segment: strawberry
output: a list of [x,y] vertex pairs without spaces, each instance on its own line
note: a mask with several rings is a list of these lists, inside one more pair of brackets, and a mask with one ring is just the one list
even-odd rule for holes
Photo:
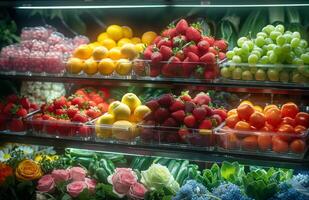
[[80,122],[84,123],[88,121],[88,119],[84,114],[78,113],[76,114],[75,115],[72,119],[73,122]]
[[188,113],[192,113],[193,110],[196,106],[194,102],[190,101],[186,101],[185,104],[185,112]]
[[182,50],[180,50],[175,53],[175,57],[176,57],[181,61],[183,61],[185,58],[185,56]]
[[92,108],[86,111],[86,115],[92,119],[94,119],[100,116],[101,114],[100,110],[98,108],[92,107]]
[[24,108],[19,108],[16,114],[20,117],[26,117],[28,113],[26,109]]
[[143,55],[144,59],[149,60],[151,59],[152,51],[152,49],[148,47],[151,47],[149,46],[144,50]]
[[214,108],[213,113],[219,115],[223,121],[227,118],[227,111],[224,109],[215,109]]
[[86,102],[85,101],[82,97],[74,97],[71,101],[72,105],[76,105],[80,108],[84,106],[82,105]]
[[104,100],[99,94],[95,94],[92,98],[92,101],[94,101],[96,105],[97,105],[104,102]]
[[198,42],[197,46],[199,51],[203,53],[207,52],[210,46],[210,45],[206,40],[202,40]]
[[213,46],[218,48],[220,51],[224,52],[228,51],[227,50],[228,45],[225,40],[221,39],[222,40],[218,40],[214,41],[214,42]]
[[177,35],[177,32],[175,28],[170,28],[168,29],[162,32],[164,33],[160,34],[164,37],[166,37],[171,38],[171,39]]
[[171,133],[167,135],[166,136],[163,140],[164,141],[166,141],[168,143],[178,143],[181,139],[178,134],[174,133]]
[[48,121],[49,120],[46,124],[45,122],[45,131],[47,134],[54,135],[56,132],[57,134],[58,126],[57,119],[56,119],[53,117],[49,117]]
[[173,69],[170,64],[164,64],[162,67],[161,72],[163,76],[168,77],[173,77],[174,73],[175,72],[172,72]]
[[213,109],[208,106],[208,105],[205,104],[200,107],[203,107],[207,112],[207,116],[212,116],[214,114]]
[[54,113],[59,116],[62,115],[68,114],[67,113],[67,111],[63,109],[56,109]]
[[36,104],[35,103],[31,103],[30,106],[31,109],[34,110],[38,110],[39,108],[40,107]]
[[201,39],[207,41],[211,47],[212,45],[213,47],[215,40],[213,37],[209,36],[205,36]]
[[199,62],[199,58],[198,55],[192,52],[188,52],[187,54],[187,58],[188,57],[190,62]]
[[179,137],[184,141],[185,141],[187,137],[190,133],[188,129],[185,127],[183,127],[179,129],[178,132]]
[[221,115],[215,114],[211,116],[211,119],[214,119],[216,121],[216,125],[214,126],[217,126],[222,123],[222,118],[219,116]]
[[87,95],[85,90],[82,88],[77,90],[76,90],[74,94],[78,96],[86,96]]
[[160,123],[161,123],[167,119],[170,115],[169,111],[165,108],[161,108],[163,107],[159,108],[155,111],[154,116],[156,121]]
[[186,36],[182,35],[177,35],[179,36],[174,37],[172,43],[174,47],[182,47],[186,42],[187,44],[187,40]]
[[162,54],[159,52],[153,52],[151,56],[151,60],[152,64],[155,64],[161,62],[163,58]]
[[150,66],[149,76],[151,77],[155,77],[159,75],[160,75],[161,69],[160,64],[156,64],[155,66],[153,65]]
[[172,41],[167,38],[164,38],[162,39],[158,42],[157,47],[159,48],[164,45],[165,46],[172,48]]
[[189,96],[189,91],[183,91],[182,93],[181,91],[180,99],[185,102],[187,101],[191,101],[192,99],[190,95]]
[[160,42],[162,38],[161,36],[157,36],[153,41],[153,44],[159,45],[157,44]]
[[150,108],[152,112],[156,111],[159,107],[159,104],[157,100],[152,100],[148,101],[145,105],[149,108]]
[[65,119],[58,119],[57,122],[58,126],[57,124],[59,134],[63,136],[67,136],[71,135],[71,124],[70,124],[71,122],[69,120]]
[[192,128],[194,128],[196,125],[196,120],[194,116],[193,115],[189,115],[184,118],[184,123],[187,127]]
[[174,118],[174,119],[181,123],[182,123],[185,117],[185,113],[184,110],[179,110],[174,112],[170,115]]
[[29,101],[26,97],[22,97],[24,98],[21,98],[19,102],[22,106],[24,108],[28,110],[30,107],[30,102]]
[[166,119],[162,124],[162,126],[167,127],[177,127],[178,123],[175,121],[176,120],[170,117]]
[[219,52],[218,56],[219,60],[224,60],[226,58],[226,54],[222,52]]
[[151,112],[149,113],[145,116],[144,116],[143,120],[150,121],[154,121],[155,119],[155,117],[154,112]]
[[191,52],[197,55],[199,55],[199,51],[197,46],[193,44],[191,44],[183,48],[184,55],[187,56],[188,56],[188,53]]
[[205,62],[207,64],[214,64],[216,61],[215,54],[214,54],[210,52],[209,52],[205,54],[201,57],[200,58],[201,62]]
[[104,103],[101,103],[97,105],[98,108],[98,110],[99,108],[102,113],[106,113],[108,110],[109,104],[106,103],[106,102],[102,102]]
[[18,97],[16,94],[12,94],[6,97],[7,104],[8,103],[17,103],[19,98]]
[[205,119],[200,123],[199,128],[200,129],[211,129],[212,128],[212,124],[211,120],[207,119]]
[[9,102],[3,109],[3,113],[7,115],[13,114],[12,113],[13,109],[15,109],[13,108],[17,106],[13,103],[11,102]]
[[187,29],[188,29],[189,26],[186,20],[185,19],[181,19],[176,25],[176,27],[175,27],[178,34],[185,34]]
[[1,101],[0,103],[0,114],[5,106]]
[[62,97],[58,97],[60,98],[54,100],[53,105],[54,103],[54,108],[57,109],[59,109],[65,107],[67,102],[66,98],[63,96]]
[[173,76],[178,76],[183,74],[182,66],[182,62],[181,61],[178,57],[174,56],[172,56],[168,61],[167,68],[168,66],[168,72]]
[[216,47],[209,47],[208,52],[208,53],[212,53],[217,56],[219,52],[219,49]]
[[51,113],[53,113],[55,110],[55,108],[53,104],[48,105],[46,106],[46,110]]
[[70,106],[67,111],[67,114],[70,119],[73,118],[78,111],[78,109],[74,106]]
[[32,124],[33,129],[37,131],[41,131],[43,128],[43,119],[41,114],[37,114],[39,115],[34,115],[32,119],[33,119]]
[[195,64],[190,62],[190,58],[188,57],[184,59],[182,64],[183,72],[184,77],[190,77],[192,74],[195,68]]
[[51,116],[50,116],[47,114],[43,114],[42,117],[43,120],[50,120]]
[[193,102],[197,104],[197,105],[201,105],[205,104],[207,105],[211,102],[211,98],[205,93],[203,92],[199,92],[201,93],[197,94],[193,100]]
[[160,106],[168,108],[175,100],[172,94],[164,94],[158,99],[158,104],[159,102]]
[[171,105],[169,108],[170,111],[173,112],[179,110],[184,110],[184,106],[185,107],[183,102],[180,100],[175,100]]
[[198,108],[194,108],[194,110],[192,112],[193,116],[195,117],[197,121],[201,121],[204,120],[207,114],[207,111],[202,107],[196,107]]
[[198,65],[195,69],[194,72],[194,77],[198,79],[202,79],[203,77],[204,72],[205,70],[205,66]]
[[167,46],[163,45],[159,48],[161,49],[159,50],[162,55],[163,59],[163,60],[167,60],[171,57],[173,53],[171,48]]
[[94,107],[96,106],[96,103],[95,102],[90,100],[91,101],[85,102],[83,106],[87,108]]
[[21,132],[25,130],[25,128],[22,120],[21,119],[13,118],[9,123],[9,130],[13,132]]
[[210,80],[214,79],[217,75],[215,71],[213,70],[206,70],[204,73],[204,79],[209,80]]
[[187,28],[187,29],[185,33],[186,36],[189,41],[193,41],[197,43],[201,40],[202,36],[201,38],[201,33],[199,32],[200,31],[192,27],[191,27]]
[[78,130],[77,134],[80,136],[85,137],[89,137],[91,134],[91,130],[89,126],[83,125],[79,127]]
[[110,98],[110,94],[109,89],[105,87],[101,87],[100,89],[99,87],[99,92],[97,92],[101,95],[99,96],[102,96],[103,99],[106,100]]

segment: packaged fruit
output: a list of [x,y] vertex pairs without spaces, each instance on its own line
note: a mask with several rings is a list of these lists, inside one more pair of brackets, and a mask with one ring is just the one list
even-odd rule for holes
[[244,101],[235,109],[230,110],[224,124],[217,128],[215,131],[220,152],[221,151],[225,151],[246,154],[271,156],[302,159],[305,154],[308,147],[307,143],[309,126],[309,113],[301,112],[295,103],[291,102],[286,103],[279,107],[277,105],[271,104],[264,107],[258,106],[249,101]]

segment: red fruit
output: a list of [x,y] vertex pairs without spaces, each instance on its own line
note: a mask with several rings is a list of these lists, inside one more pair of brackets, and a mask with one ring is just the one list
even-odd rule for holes
[[71,101],[72,105],[76,105],[80,108],[83,107],[83,106],[85,102],[85,100],[81,97],[74,97]]
[[266,121],[270,124],[274,126],[276,126],[280,124],[282,120],[281,115],[281,113],[279,109],[275,108],[270,108],[272,109],[268,109],[265,113]]
[[6,97],[7,104],[8,103],[17,103],[18,99],[18,96],[14,94],[12,94]]
[[26,98],[24,97],[19,100],[21,101],[19,101],[23,108],[27,109],[27,111],[30,107],[30,101]]
[[271,148],[272,142],[272,135],[271,137],[268,133],[264,134],[264,132],[262,135],[262,132],[259,136],[258,134],[258,138],[257,140],[259,149],[263,151],[265,151]]
[[188,57],[184,59],[182,64],[183,72],[184,77],[190,77],[193,73],[195,69],[195,65],[193,62],[192,64],[189,57]]
[[231,115],[226,118],[226,125],[230,128],[234,128],[237,123],[238,121],[239,123],[239,119],[237,115],[238,114],[235,114]]
[[219,52],[218,57],[220,61],[225,59],[226,58],[226,54],[222,52]]
[[207,116],[212,116],[214,114],[213,109],[212,109],[207,105],[203,104],[205,105],[200,106],[203,107],[207,112]]
[[299,109],[297,105],[294,103],[290,102],[285,104],[281,107],[281,111],[282,117],[288,117],[295,118],[295,117],[299,111]]
[[4,105],[1,101],[0,104],[0,111],[1,113],[4,107]]
[[216,123],[216,126],[220,125],[222,122],[222,118],[219,116],[221,115],[215,114],[210,117],[213,119],[215,119]]
[[282,119],[281,125],[282,124],[288,124],[294,127],[295,125],[295,120],[290,117],[285,117],[283,118]]
[[187,38],[189,41],[193,41],[197,43],[201,40],[202,36],[201,38],[201,33],[196,29],[192,27],[191,27],[187,28],[187,29],[185,34]]
[[166,135],[163,140],[167,142],[168,143],[178,143],[180,140],[181,139],[178,134],[173,133],[169,133],[171,134]]
[[192,112],[193,115],[197,121],[201,121],[204,120],[207,114],[207,111],[202,107],[196,107],[198,108],[194,108],[194,110]]
[[71,125],[69,120],[62,119],[58,119],[57,121],[58,125],[57,124],[57,129],[60,135],[65,136],[67,136],[71,134]]
[[154,116],[155,120],[160,123],[161,123],[167,119],[170,115],[169,111],[165,108],[161,108],[163,107],[159,108],[155,111]]
[[309,114],[304,112],[299,112],[295,117],[295,124],[297,125],[301,125],[306,127],[307,129],[309,126]]
[[214,109],[213,112],[214,114],[218,114],[221,118],[223,121],[227,118],[227,113],[225,109]]
[[97,105],[104,102],[104,99],[98,94],[96,94],[91,98],[94,103],[95,101],[96,106]]
[[162,67],[162,68],[161,72],[163,76],[168,77],[173,77],[174,73],[173,71],[173,67],[169,64],[164,64]]
[[167,29],[163,31],[161,35],[164,37],[167,37],[172,38],[176,36],[177,34],[177,32],[175,28],[169,28],[171,29]]
[[225,40],[221,39],[222,40],[216,40],[213,45],[213,46],[219,48],[217,49],[221,49],[219,50],[225,52],[227,51],[227,49],[228,46]]
[[7,116],[4,114],[0,113],[0,131],[6,130],[6,126],[7,126],[6,122],[7,120]]
[[[59,109],[65,107],[67,103],[66,99],[63,95],[62,97],[58,97],[60,98],[54,100],[53,105],[54,103],[54,107],[55,109]],[[79,98],[81,98],[80,96]]]
[[42,117],[43,120],[49,120],[51,117],[47,114],[43,114]]
[[248,136],[246,137],[241,141],[242,145],[243,148],[247,150],[253,150],[257,149],[258,145],[257,136]]
[[173,47],[181,47],[187,42],[187,38],[183,35],[179,35],[173,38],[173,42],[171,43],[173,43]]
[[150,108],[152,112],[156,111],[159,107],[160,106],[157,100],[152,100],[148,101],[145,105],[149,108]]
[[3,109],[3,113],[7,115],[13,114],[10,112],[12,112],[14,107],[15,107],[17,106],[13,103],[11,102],[7,104]]
[[10,121],[9,126],[9,130],[13,132],[20,132],[25,130],[25,128],[22,120],[20,119],[14,118]]
[[79,127],[78,131],[78,135],[83,137],[87,137],[91,135],[91,130],[89,126],[83,125]]
[[174,118],[174,119],[181,123],[182,123],[185,117],[185,112],[183,110],[179,110],[174,112],[170,115]]
[[109,104],[105,102],[98,104],[97,106],[99,110],[103,113],[106,113],[108,110]]
[[249,117],[249,122],[251,126],[253,126],[258,129],[259,129],[265,126],[266,119],[265,118],[264,114],[260,112],[256,111]]
[[200,61],[203,62],[205,62],[207,64],[212,64],[216,63],[216,59],[215,54],[214,54],[210,52],[209,52],[205,54],[201,57],[200,56]]
[[102,87],[100,88],[99,89],[99,94],[104,98],[102,99],[106,100],[110,98],[110,93],[108,88]]
[[211,102],[211,98],[205,93],[203,92],[199,92],[201,93],[197,94],[193,100],[193,102],[197,104],[197,105],[201,105],[205,104],[207,105]]
[[185,107],[183,102],[180,100],[175,100],[169,108],[169,110],[173,112],[179,110],[184,110]]
[[160,40],[161,42],[162,37],[160,36],[158,36],[154,39],[153,44],[156,44],[157,45]]
[[179,58],[180,61],[183,61],[185,57],[185,56],[182,50],[180,50],[176,52],[175,56],[178,58]]
[[163,94],[158,100],[158,102],[161,106],[166,107],[168,108],[175,100],[172,94]]
[[192,101],[192,99],[190,95],[189,96],[189,91],[184,91],[186,92],[181,92],[181,94],[180,99],[185,102],[188,101]]
[[187,101],[183,104],[185,104],[185,112],[188,113],[192,113],[192,112],[196,106],[197,105],[193,102],[191,101]]
[[189,59],[190,62],[199,62],[199,58],[196,54],[192,52],[188,52],[187,55]]
[[187,57],[188,57],[188,53],[191,52],[197,55],[199,55],[199,51],[197,46],[193,44],[189,44],[191,45],[184,47],[186,48],[183,48],[184,55]]
[[164,45],[165,46],[172,48],[172,40],[171,42],[168,38],[164,38],[162,39],[158,42],[157,47],[159,48]]
[[278,153],[286,153],[288,151],[289,147],[288,143],[275,136],[273,136],[272,141],[272,147],[273,151],[277,152]]
[[55,114],[59,116],[62,115],[66,114],[66,110],[62,109],[56,109],[55,112]]
[[73,122],[79,122],[84,123],[88,121],[88,118],[84,115],[80,113],[79,113],[75,114],[75,115],[72,119]]
[[305,150],[306,145],[304,141],[300,139],[295,139],[295,140],[291,142],[290,147],[291,151],[295,153],[303,153]]
[[211,70],[205,70],[204,75],[204,79],[209,80],[211,80],[215,78],[217,74],[216,73],[215,71]]
[[151,49],[147,48],[146,48],[143,54],[144,59],[149,60],[151,59],[152,51]]
[[162,54],[159,52],[154,52],[153,54],[152,52],[151,59],[152,63],[155,64],[161,62],[163,58]]
[[194,128],[196,125],[196,120],[194,116],[193,115],[189,115],[184,118],[184,123],[187,127],[192,128]]
[[212,124],[211,120],[207,119],[206,119],[202,121],[199,126],[199,129],[211,129],[212,128]]
[[213,45],[215,41],[215,39],[213,37],[209,36],[203,36],[202,40],[204,40],[208,42],[210,46],[214,46]]
[[305,127],[301,125],[297,125],[296,127],[295,125],[294,132],[297,134],[302,134],[306,131],[306,127]]
[[185,126],[184,128],[180,128],[178,131],[178,134],[180,138],[184,141],[186,139],[187,135],[191,134],[190,133],[189,131]]
[[94,119],[100,116],[101,114],[100,110],[98,108],[92,107],[92,108],[86,111],[86,115],[92,119]]
[[160,47],[160,53],[162,54],[163,60],[167,60],[171,57],[173,53],[171,48],[167,46],[163,45]]
[[77,108],[72,106],[73,107],[68,108],[67,113],[67,114],[69,118],[73,118],[78,111],[78,109]]
[[39,108],[39,106],[37,104],[33,103],[31,103],[30,106],[30,108],[34,110],[38,110]]
[[20,117],[26,117],[28,113],[26,109],[24,108],[20,108],[17,112],[16,114]]
[[213,53],[214,55],[218,55],[219,54],[219,50],[215,47],[209,47],[208,51],[209,53]]
[[253,107],[251,105],[247,104],[240,104],[237,108],[237,113],[240,120],[244,120],[248,121],[250,117],[255,111]]
[[207,52],[210,46],[210,45],[206,40],[202,40],[198,42],[197,46],[199,51],[203,53]]
[[178,123],[175,121],[176,120],[170,117],[166,119],[162,124],[162,126],[169,127],[177,127]]
[[185,19],[181,19],[176,25],[176,29],[177,33],[181,34],[185,34],[187,29],[188,29],[189,26],[188,25],[187,21]]

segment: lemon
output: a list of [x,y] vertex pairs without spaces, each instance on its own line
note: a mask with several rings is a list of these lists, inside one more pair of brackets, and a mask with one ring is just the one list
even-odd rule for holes
[[133,125],[132,123],[126,120],[119,120],[121,121],[117,121],[113,124],[112,133],[112,137],[121,140],[128,140],[132,138],[131,133],[131,129]]
[[101,42],[100,42],[102,45],[103,46],[107,48],[107,49],[111,49],[115,47],[116,47],[116,43],[113,39],[107,38],[105,39]]
[[123,37],[128,38],[132,38],[133,36],[133,32],[131,28],[127,26],[122,26],[123,36]]
[[131,116],[131,111],[128,105],[127,105],[123,103],[120,103],[113,107],[115,108],[112,109],[108,111],[110,111],[109,113],[113,115],[115,118],[115,120],[129,120],[130,114]]
[[122,102],[118,101],[114,101],[109,105],[108,109],[108,113],[112,114],[114,109]]
[[94,48],[98,47],[102,45],[98,42],[94,42],[87,45],[89,46],[89,47],[93,49],[96,49]]
[[143,52],[145,48],[145,44],[141,43],[137,43],[137,45],[136,43],[134,48],[136,52],[141,53]]
[[81,59],[77,58],[70,58],[67,63],[66,66],[66,68],[69,73],[76,74],[80,73],[84,66],[84,62]]
[[117,65],[115,71],[120,75],[129,75],[129,73],[130,73],[132,69],[132,65],[131,61],[130,61],[127,59],[120,59],[117,61]]
[[87,59],[85,62],[85,66],[84,64],[83,70],[86,74],[91,75],[93,75],[97,73],[98,69],[97,63],[93,58],[89,58],[91,59]]
[[140,38],[138,37],[135,37],[131,38],[132,43],[134,44],[141,43],[142,42]]
[[139,98],[133,93],[125,93],[127,94],[123,95],[121,102],[125,104],[129,107],[133,114],[135,111],[135,109],[141,105],[141,102]]
[[124,46],[123,45],[128,43],[132,43],[133,42],[129,39],[127,38],[123,38],[119,40],[117,44],[118,47]]
[[105,58],[101,60],[98,65],[98,72],[99,70],[100,74],[105,75],[109,75],[113,73],[115,69],[115,64],[113,60],[109,58]]
[[117,25],[110,25],[106,30],[106,32],[109,38],[111,38],[116,41],[117,41],[123,37],[123,32],[122,27],[121,27]]
[[102,41],[108,38],[109,38],[107,33],[106,32],[102,32],[102,33],[98,35],[97,40],[97,41],[101,43]]
[[76,57],[82,59],[87,59],[91,57],[93,51],[91,47],[85,44],[79,46],[74,50],[73,54],[75,58]]
[[138,55],[137,51],[135,49],[135,45],[133,44],[127,43],[129,44],[124,44],[121,48],[121,54],[125,57],[132,60],[133,59]]
[[147,31],[149,32],[145,32],[142,36],[142,42],[145,44],[150,45],[157,36],[157,35],[156,33],[152,31]]
[[107,57],[112,59],[115,60],[120,60],[118,59],[122,58],[122,56],[121,52],[119,48],[112,48],[112,50],[111,48],[107,54]]
[[134,111],[134,114],[133,114],[136,121],[138,122],[142,121],[145,116],[151,112],[151,111],[147,106],[143,105],[140,105],[136,107]]
[[99,47],[95,47],[93,51],[93,55],[92,53],[93,58],[97,61],[102,59],[107,55],[108,51],[108,49],[106,47],[102,46],[97,46]]

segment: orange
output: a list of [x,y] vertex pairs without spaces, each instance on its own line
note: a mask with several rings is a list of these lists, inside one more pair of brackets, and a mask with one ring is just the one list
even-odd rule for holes
[[97,38],[97,41],[101,43],[102,41],[108,38],[109,38],[107,33],[105,32],[101,33]]
[[269,149],[270,148],[271,148],[272,141],[272,137],[267,133],[263,133],[258,136],[258,141],[257,139],[258,145],[260,150],[265,151]]
[[145,32],[142,36],[142,41],[143,43],[148,45],[152,44],[153,40],[157,37],[157,34],[156,33],[152,31],[147,31],[149,32]]
[[84,64],[83,70],[86,74],[91,75],[93,75],[97,73],[98,69],[97,63],[94,59],[90,58],[91,59],[87,59],[85,62],[85,66]]
[[111,49],[115,47],[116,47],[116,43],[113,39],[107,38],[100,42],[102,45],[103,46],[107,48],[107,49]]
[[91,57],[92,55],[93,49],[89,46],[85,44],[79,46],[74,50],[73,55],[73,56],[81,59],[87,59]]
[[122,27],[121,27],[117,25],[111,25],[107,27],[106,32],[109,38],[114,39],[112,40],[117,41],[123,37],[123,31]]
[[281,111],[277,108],[269,108],[265,113],[266,121],[270,124],[274,126],[276,126],[280,124],[282,120],[281,115]]
[[249,150],[253,150],[257,149],[258,144],[257,140],[257,136],[248,136],[244,138],[241,143],[242,143],[242,147],[245,149]]
[[278,137],[277,136],[273,136],[272,139],[272,147],[273,151],[277,152],[278,153],[285,153],[289,150],[289,146],[287,142],[282,140]]
[[81,59],[77,58],[70,58],[67,63],[66,66],[66,68],[69,73],[76,74],[80,73],[84,66],[84,62]]
[[282,117],[288,117],[295,118],[296,114],[299,112],[299,108],[298,107],[295,103],[290,102],[285,104],[281,107],[281,111]]
[[250,124],[246,122],[242,121],[238,121],[240,122],[237,122],[234,128],[237,130],[246,131],[250,130]]
[[132,38],[133,36],[133,32],[131,28],[127,26],[122,26],[123,37],[128,38]]
[[255,127],[255,128],[259,129],[263,127],[264,127],[266,119],[265,121],[265,117],[263,113],[256,111],[250,116],[249,121],[250,125]]
[[240,104],[237,108],[237,111],[239,119],[248,121],[250,116],[252,115],[250,114],[253,114],[255,110],[254,110],[253,106],[249,105],[250,104],[242,103],[244,104]]
[[236,124],[239,120],[238,115],[236,114],[235,114],[228,116],[226,119],[226,125],[230,128],[234,128]]
[[291,142],[290,147],[291,151],[295,153],[303,153],[305,150],[306,145],[304,141],[300,139],[295,139],[295,140]]

